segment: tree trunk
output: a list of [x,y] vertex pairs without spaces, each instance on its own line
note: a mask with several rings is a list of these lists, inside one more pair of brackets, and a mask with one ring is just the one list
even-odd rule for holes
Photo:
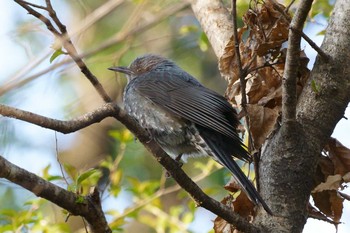
[[[337,123],[343,116],[345,110],[350,100],[350,55],[350,23],[350,0],[338,0],[335,5],[321,49],[329,56],[328,62],[318,56],[308,82],[298,100],[296,122],[288,122],[281,125],[265,143],[262,149],[261,160],[259,166],[259,176],[260,192],[274,213],[274,217],[269,216],[262,210],[255,221],[262,225],[266,232],[302,232],[307,219],[307,206],[313,185],[313,178],[318,160],[325,143],[332,133]],[[209,14],[204,18],[202,12],[206,10],[199,6],[198,1],[192,1],[192,8],[207,34],[209,39],[213,38],[212,34],[216,34],[215,38],[222,34],[222,38],[228,38],[226,29],[230,27],[221,25],[225,23],[230,24],[229,20],[214,24],[219,26],[210,28],[206,23],[211,21],[208,17],[216,18]],[[221,45],[213,45],[214,50],[218,50],[226,45],[228,41],[209,40],[213,43],[221,43]],[[207,5],[209,12],[217,12],[221,14],[225,11],[209,8],[213,6],[224,6],[213,2]],[[312,80],[320,87],[317,91],[312,89],[311,84]],[[222,51],[214,51],[217,55],[223,53]],[[222,15],[216,19],[224,18]]]

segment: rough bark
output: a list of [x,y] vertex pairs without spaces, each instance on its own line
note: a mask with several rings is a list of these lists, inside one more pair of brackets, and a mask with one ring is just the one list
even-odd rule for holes
[[[307,219],[306,207],[312,187],[313,177],[320,152],[333,131],[337,122],[341,119],[350,100],[350,67],[346,65],[350,63],[350,43],[348,39],[350,35],[350,2],[346,0],[338,0],[335,5],[321,49],[327,53],[331,58],[327,61],[318,57],[315,64],[308,82],[299,98],[297,106],[297,122],[288,129],[288,125],[282,125],[278,131],[267,143],[263,151],[263,155],[260,167],[260,180],[263,196],[267,197],[272,210],[276,212],[277,217],[272,220],[265,216],[260,218],[261,224],[270,228],[272,232],[301,232]],[[320,86],[319,92],[311,89],[311,79]]]
[[207,36],[216,55],[219,59],[223,55],[224,49],[233,33],[233,26],[231,16],[229,12],[222,2],[217,0],[216,1],[210,0],[190,0],[191,6],[194,13],[196,17],[199,21],[201,25],[203,30]]
[[[350,67],[346,64],[350,64],[350,24],[350,0],[338,0],[335,5],[323,44],[321,48],[331,58],[327,61],[318,57],[315,64],[308,82],[298,100],[296,110],[296,120],[282,125],[274,133],[265,144],[262,151],[262,155],[259,167],[261,194],[276,215],[274,217],[268,216],[262,211],[256,220],[260,224],[269,232],[301,232],[307,219],[306,207],[309,200],[315,169],[321,150],[330,136],[337,123],[342,117],[350,99],[350,76]],[[229,32],[232,23],[229,19],[229,12],[218,8],[223,7],[220,1],[191,1],[193,11],[199,20],[211,43],[216,54],[220,58],[232,32]],[[317,93],[311,88],[311,79],[321,88]],[[218,13],[216,17],[213,12]],[[219,24],[216,20],[221,20]]]

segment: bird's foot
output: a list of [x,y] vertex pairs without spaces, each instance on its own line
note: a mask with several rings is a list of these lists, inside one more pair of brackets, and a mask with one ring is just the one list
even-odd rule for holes
[[[178,165],[180,168],[184,165],[183,164],[181,161],[182,154],[179,154],[174,160]],[[171,175],[167,170],[165,173],[165,177],[168,178],[172,177],[171,176]]]
[[179,154],[175,159],[175,160],[179,165],[181,168],[183,164],[181,161],[181,158],[183,154]]

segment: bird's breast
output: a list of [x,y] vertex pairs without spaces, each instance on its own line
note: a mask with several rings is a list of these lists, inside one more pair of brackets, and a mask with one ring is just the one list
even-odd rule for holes
[[124,93],[124,106],[127,113],[136,119],[140,125],[142,127],[146,129],[150,129],[165,133],[169,132],[169,133],[174,131],[179,130],[185,125],[185,122],[178,117],[168,112],[162,107],[157,105],[147,98],[144,97],[135,91],[130,89]]
[[138,92],[131,88],[127,88],[124,94],[124,107],[128,114],[138,121],[141,127],[147,130],[152,138],[157,141],[160,146],[173,158],[175,158],[182,153],[182,158],[186,160],[186,157],[203,156],[208,154],[202,147],[204,143],[201,139],[193,123],[181,118],[173,113],[169,112],[162,107],[156,104],[147,98],[141,96]]

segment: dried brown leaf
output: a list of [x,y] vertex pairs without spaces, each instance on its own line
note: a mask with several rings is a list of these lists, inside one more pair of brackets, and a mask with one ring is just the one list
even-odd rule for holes
[[333,224],[337,224],[335,222],[330,219],[320,211],[318,210],[313,206],[309,203],[308,204],[307,208],[309,217],[310,217],[320,220],[328,222]]
[[230,192],[234,193],[240,190],[241,188],[238,184],[234,179],[232,179],[223,187]]
[[249,220],[252,220],[256,214],[255,208],[254,208],[255,206],[250,200],[245,193],[246,192],[240,192],[240,193],[233,203],[234,212],[238,213],[240,215],[245,218]]
[[[246,12],[243,17],[244,27],[238,29],[238,36],[241,61],[243,67],[247,67],[251,69],[262,65],[266,63],[266,58],[258,58],[266,55],[272,52],[279,54],[281,45],[288,39],[289,23],[281,15],[281,13],[276,10],[269,0],[268,0],[263,4],[257,4]],[[225,48],[223,55],[219,60],[219,68],[221,73],[227,80],[231,86],[235,81],[239,79],[237,72],[238,68],[236,63],[235,44],[233,35]],[[247,39],[243,40],[242,37],[244,33],[248,33]]]
[[350,182],[350,172],[347,173],[342,177],[344,182],[346,183]]
[[347,173],[350,172],[350,149],[341,144],[338,140],[334,138],[330,138],[326,146],[325,145],[325,149],[328,153],[329,158],[330,158],[334,165],[334,170],[335,168],[334,174],[339,174],[343,176]]
[[[255,215],[254,205],[247,196],[246,193],[241,191],[235,200],[232,202],[234,211],[243,217],[250,219]],[[231,179],[229,183],[226,184],[224,188],[229,191],[235,193],[240,190],[242,189],[234,179]]]
[[[233,226],[220,217],[217,217],[214,221],[214,226],[213,228],[215,233],[234,233],[236,232],[234,226]],[[226,197],[220,202],[223,204],[232,208],[233,208],[232,201],[232,197],[231,195]]]
[[215,233],[234,233],[234,227],[228,223],[223,219],[220,217],[216,217],[214,221],[214,226],[213,228]]
[[334,221],[335,222],[339,223],[340,219],[341,219],[343,207],[343,203],[344,199],[340,197],[337,193],[338,192],[333,192],[331,196],[330,194],[330,200],[332,212],[333,215],[332,218]]
[[321,192],[327,190],[338,190],[341,186],[341,184],[343,180],[341,175],[337,174],[337,175],[328,176],[326,182],[323,182],[316,187],[312,192]]
[[[232,35],[229,41],[224,50],[224,52],[222,56],[219,60],[219,69],[222,75],[226,78],[230,77],[231,78],[226,81],[233,82],[238,79],[237,70],[238,72],[238,67],[236,62],[235,53],[235,41],[233,36]],[[238,29],[238,40],[241,41],[243,33],[246,32],[247,28],[243,27]],[[244,54],[246,55],[240,58],[247,58],[247,54]]]
[[[259,149],[262,144],[274,128],[276,122],[281,111],[282,99],[282,79],[284,71],[286,54],[286,49],[282,48],[282,44],[288,39],[289,23],[281,13],[281,9],[286,9],[283,5],[279,4],[272,0],[256,1],[251,2],[250,8],[243,16],[244,27],[238,29],[239,48],[243,71],[245,75],[246,85],[247,108],[250,130],[254,143],[255,148]],[[219,62],[220,70],[228,82],[226,96],[235,106],[241,106],[242,95],[238,73],[239,67],[237,67],[236,59],[234,38],[232,37],[225,49],[224,53]],[[298,76],[298,80],[297,93],[300,94],[309,76],[309,71],[307,67],[308,59],[302,50],[300,53],[300,66]],[[287,17],[291,15],[286,13]]]
[[[253,203],[252,203],[244,192],[240,192],[240,193],[235,200],[233,200],[231,195],[224,198],[221,202],[223,204],[232,208],[234,212],[245,218],[249,221],[252,222],[254,218],[256,215],[255,207]],[[215,233],[239,233],[239,231],[232,225],[228,223],[220,217],[217,217],[214,221],[214,228],[213,228]],[[227,186],[232,186],[232,188],[236,188],[237,184],[234,182],[230,182]]]
[[324,214],[338,224],[342,214],[343,204],[344,199],[338,195],[336,190],[328,190],[322,192],[312,193],[313,198],[315,203],[315,206]]
[[255,149],[256,148],[260,148],[267,138],[273,130],[277,121],[277,119],[279,115],[279,111],[276,109],[272,109],[256,105],[247,105],[247,110],[249,117],[249,121],[251,137],[252,137]]

